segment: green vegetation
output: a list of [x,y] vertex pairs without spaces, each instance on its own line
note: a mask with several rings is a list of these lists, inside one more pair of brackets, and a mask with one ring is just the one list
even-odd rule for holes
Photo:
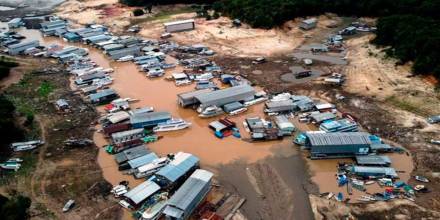
[[425,111],[421,105],[414,103],[407,99],[403,99],[395,96],[391,96],[387,98],[386,97],[385,101],[390,104],[399,109],[414,113],[419,115],[428,116],[430,115],[429,112]]
[[5,57],[6,56],[0,56],[0,80],[9,76],[11,68],[16,67],[19,65],[19,64],[14,61],[13,59]]
[[38,89],[38,92],[41,97],[47,98],[49,94],[53,91],[54,87],[50,82],[44,81],[40,86]]
[[162,22],[167,20],[170,19],[171,16],[177,14],[193,12],[194,10],[193,8],[189,7],[181,7],[183,8],[178,8],[173,10],[165,11],[161,11],[154,15],[155,16],[150,16],[137,19],[133,19],[131,22],[131,25],[138,24],[145,22],[154,21],[162,21]]
[[178,4],[195,4],[212,3],[216,1],[217,0],[119,0],[120,3],[125,4],[129,6],[146,6],[159,5]]
[[2,195],[0,195],[0,215],[3,220],[22,220],[27,219],[29,218],[28,211],[28,210],[31,205],[31,200],[27,197],[26,197],[19,195],[13,196],[12,198],[8,198]]
[[9,148],[9,144],[15,141],[23,140],[24,134],[22,130],[16,126],[14,114],[15,108],[12,102],[5,97],[4,95],[0,95],[0,131],[2,138],[0,138],[0,157],[6,157],[11,153],[11,149]]
[[143,9],[134,9],[133,11],[133,15],[137,17],[137,16],[141,16],[145,14],[145,13]]

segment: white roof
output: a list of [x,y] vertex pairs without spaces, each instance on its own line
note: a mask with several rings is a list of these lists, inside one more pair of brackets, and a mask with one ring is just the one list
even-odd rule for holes
[[165,26],[168,26],[181,24],[188,23],[193,23],[195,22],[194,19],[189,19],[187,20],[183,20],[171,22],[164,23]]
[[322,103],[320,104],[316,104],[315,106],[318,110],[331,108],[335,108],[336,107],[332,104],[328,103]]
[[124,111],[120,111],[120,112],[113,113],[111,116],[107,117],[107,120],[111,122],[112,123],[117,123],[121,121],[129,119],[130,117],[129,113],[128,113]]
[[188,76],[184,73],[173,73],[172,75],[174,79],[178,80],[179,79],[186,79],[187,77]]

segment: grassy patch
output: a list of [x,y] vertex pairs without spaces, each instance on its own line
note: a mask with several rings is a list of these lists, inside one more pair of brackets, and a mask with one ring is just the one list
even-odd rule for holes
[[424,116],[428,116],[430,114],[421,108],[424,107],[417,104],[411,102],[407,99],[401,99],[395,96],[391,96],[387,98],[386,97],[385,101],[390,104],[400,109],[420,115]]
[[131,25],[139,24],[144,22],[157,21],[165,21],[170,19],[172,15],[180,14],[185,13],[195,12],[195,9],[194,9],[190,7],[183,7],[181,8],[175,9],[173,10],[161,11],[158,13],[152,16],[150,16],[143,18],[136,18],[131,20]]
[[47,98],[50,93],[54,90],[54,86],[49,82],[44,82],[39,86],[38,91],[39,95],[42,97]]

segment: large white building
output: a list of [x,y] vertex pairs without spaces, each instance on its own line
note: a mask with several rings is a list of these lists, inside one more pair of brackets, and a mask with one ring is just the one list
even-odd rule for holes
[[195,23],[194,19],[188,19],[190,20],[185,20],[170,22],[164,23],[165,28],[165,32],[171,33],[176,32],[191,30],[195,29]]

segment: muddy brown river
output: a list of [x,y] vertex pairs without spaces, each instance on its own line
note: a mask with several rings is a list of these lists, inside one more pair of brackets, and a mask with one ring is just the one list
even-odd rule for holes
[[[200,158],[202,167],[208,168],[218,174],[223,170],[219,168],[238,161],[247,165],[267,158],[287,157],[284,152],[298,151],[291,143],[291,139],[287,138],[282,141],[277,141],[253,143],[246,142],[231,136],[223,139],[216,138],[208,127],[209,123],[216,119],[200,119],[194,109],[182,109],[177,103],[177,94],[193,90],[195,85],[178,87],[172,82],[166,81],[164,77],[156,79],[148,79],[144,73],[137,70],[136,65],[130,62],[122,63],[111,61],[99,50],[82,44],[68,44],[89,48],[89,55],[91,59],[104,68],[112,68],[116,71],[111,75],[115,82],[110,86],[117,91],[122,98],[127,97],[140,100],[131,105],[132,108],[151,106],[157,111],[168,111],[176,118],[181,118],[192,123],[191,127],[185,130],[163,133],[164,138],[154,143],[148,144],[148,148],[160,155],[182,151],[191,153]],[[283,179],[292,192],[302,191],[294,201],[295,212],[300,214],[294,215],[296,219],[311,219],[313,215],[303,213],[311,213],[309,205],[304,206],[304,203],[308,204],[308,199],[307,195],[300,186],[305,177],[305,165],[293,166],[297,163],[303,164],[300,157],[292,157],[294,161],[285,161],[284,164],[291,164],[291,166],[277,168],[278,172],[284,175],[289,175]],[[108,142],[101,133],[96,132],[93,138],[99,149],[97,161],[102,169],[104,178],[109,182],[114,185],[123,180],[128,180],[131,187],[138,185],[142,180],[135,180],[132,176],[124,175],[118,171],[118,167],[112,155],[107,154],[101,146],[108,144]],[[336,165],[338,160],[309,161],[307,163],[312,172],[312,179],[318,186],[320,192],[345,192],[345,190],[338,187],[335,178]],[[404,155],[394,154],[390,156],[396,169],[406,171],[400,174],[402,181],[407,181],[412,168],[411,157]],[[247,112],[230,118],[238,124],[242,136],[247,136],[241,122],[247,117],[258,116],[265,117],[262,104],[251,106]],[[38,39],[43,45],[58,44],[67,44],[59,38],[43,38],[38,30],[32,30],[20,29],[19,33],[30,39]],[[243,178],[229,181],[240,193],[240,187],[251,185],[240,181],[250,181]],[[249,218],[253,219],[258,217],[251,214],[258,208],[250,207],[245,204],[244,209]],[[245,195],[256,194],[254,190],[246,188],[241,192]],[[178,65],[175,69],[167,70],[166,76],[181,69]],[[168,57],[168,62],[176,62],[173,58]],[[129,219],[129,215],[125,212],[124,219]],[[98,107],[98,111],[103,112],[102,107]],[[254,195],[254,200],[262,200]],[[235,175],[230,175],[225,181]],[[248,202],[253,205],[253,200]],[[13,76],[19,80],[21,78]],[[239,168],[244,169],[245,166]]]

